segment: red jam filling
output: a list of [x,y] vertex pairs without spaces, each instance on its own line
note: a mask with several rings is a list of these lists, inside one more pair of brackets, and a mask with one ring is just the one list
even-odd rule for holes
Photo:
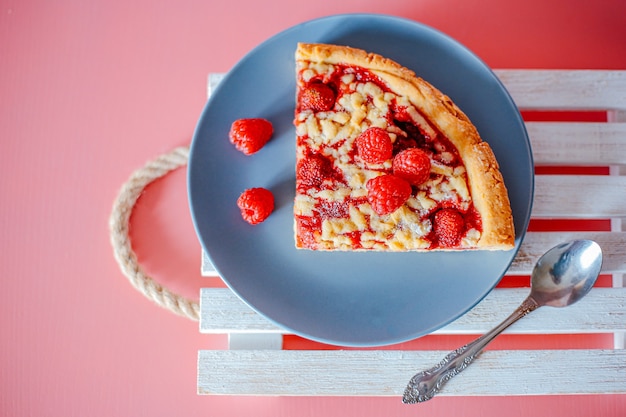
[[[407,136],[398,135],[393,147],[393,156],[407,148],[420,148],[438,163],[455,168],[463,165],[457,149],[435,126],[427,122],[431,132],[435,132],[435,137],[431,137],[409,114],[406,107],[397,105],[395,99],[391,104],[387,118],[389,125],[394,125],[403,131]],[[313,249],[317,249],[323,221],[330,218],[349,218],[349,208],[364,203],[367,199],[353,199],[349,197],[341,202],[319,201],[314,209],[314,216],[296,216],[297,235],[299,240],[298,246]],[[305,194],[311,189],[333,189],[337,182],[346,184],[340,171],[332,166],[330,159],[325,159],[328,163],[322,162],[324,157],[309,150],[304,161],[312,159],[313,163],[300,162],[297,168],[296,181],[298,193]],[[336,65],[334,71],[329,75],[319,75],[308,81],[306,88],[322,92],[320,100],[325,100],[326,110],[332,110],[328,104],[328,91],[332,91],[336,102],[344,93],[349,92],[349,87],[341,82],[341,78],[347,74],[354,74],[357,82],[373,82],[384,92],[391,91],[378,76],[363,68],[351,66]],[[422,216],[422,220],[430,218],[431,222],[435,222],[436,212],[445,209],[454,209],[460,214],[463,224],[457,238],[453,239],[458,243],[467,232],[472,229],[482,231],[480,215],[471,203],[468,209],[462,209],[459,201],[446,200],[440,203],[426,214]],[[431,242],[430,249],[441,247],[451,247],[448,243],[439,241],[435,225],[432,232],[423,238]],[[306,95],[299,91],[297,113],[308,107],[317,112],[312,105],[304,104],[303,97],[315,103],[315,94]],[[354,249],[361,249],[360,236],[362,232],[351,232],[345,235],[351,239]],[[357,151],[351,150],[348,156],[353,163]],[[299,137],[297,146],[304,146],[305,138]],[[320,88],[320,84],[327,86],[327,90]],[[413,193],[421,188],[413,186]],[[344,142],[332,145],[337,148]],[[431,179],[438,174],[431,173]]]

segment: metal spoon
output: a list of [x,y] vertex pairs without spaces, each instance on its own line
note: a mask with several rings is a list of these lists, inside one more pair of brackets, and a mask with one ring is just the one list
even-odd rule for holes
[[404,392],[402,403],[411,404],[427,401],[435,396],[446,382],[466,368],[494,338],[519,319],[541,306],[566,307],[583,298],[593,286],[600,272],[602,261],[602,252],[598,243],[588,240],[577,240],[567,243],[561,244],[551,249],[540,258],[532,272],[530,294],[514,312],[500,324],[490,331],[472,342],[448,354],[439,364],[428,370],[420,372],[411,379]]

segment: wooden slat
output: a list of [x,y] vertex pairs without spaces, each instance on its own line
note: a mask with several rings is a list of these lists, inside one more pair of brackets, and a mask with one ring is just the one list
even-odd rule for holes
[[531,216],[535,217],[560,218],[605,218],[626,216],[626,176],[578,175],[536,175],[535,180],[535,196]]
[[530,274],[536,262],[543,253],[560,243],[577,239],[587,239],[596,241],[601,247],[603,252],[603,257],[602,272],[606,274],[621,273],[626,273],[626,232],[619,232],[528,232],[524,239],[516,257],[507,273],[511,275],[521,275]]
[[260,333],[254,333],[249,331],[244,333],[236,332],[230,332],[228,335],[228,349],[233,350],[245,350],[254,349],[261,350],[270,349],[274,350],[278,349],[282,349],[282,345],[283,339],[281,334],[277,332],[275,333],[266,332]]
[[526,127],[530,139],[535,165],[605,166],[615,164],[626,164],[626,123],[575,123],[553,122],[527,122]]
[[[626,274],[626,232],[579,232],[528,232],[525,237],[518,253],[507,273],[510,275],[529,275],[533,268],[535,263],[543,253],[560,243],[577,239],[587,239],[596,241],[601,247],[603,251],[603,259],[602,272],[606,274]],[[217,274],[209,262],[209,270],[202,273],[206,274]],[[203,257],[208,264],[209,261],[204,252]]]
[[[604,274],[626,274],[626,232],[582,232],[574,231],[572,232],[528,232],[525,237],[518,253],[507,273],[511,275],[525,275],[530,273],[537,259],[544,253],[552,247],[563,242],[578,239],[589,239],[598,242],[603,250],[604,259],[602,269]],[[202,252],[202,276],[217,277],[217,273],[208,259],[207,254]],[[566,214],[552,213],[552,217],[547,213],[543,213],[543,217],[564,218],[584,217],[577,212],[571,212]],[[605,214],[606,219],[611,214]]]
[[[588,295],[577,303],[565,308],[553,308],[547,307],[539,308],[527,317],[519,321],[507,330],[507,334],[575,334],[608,333],[626,330],[626,288],[594,288]],[[435,332],[437,334],[482,334],[490,330],[498,324],[517,308],[530,291],[526,288],[501,288],[493,291],[481,302],[467,313],[447,326]]]
[[201,275],[204,277],[219,277],[219,275],[210,260],[208,255],[207,254],[203,249],[201,252]]
[[[510,328],[509,332],[517,334],[578,333],[602,333],[618,331],[626,331],[626,288],[594,288],[583,300],[565,309],[543,308],[536,310],[531,317],[521,320]],[[256,313],[235,296],[229,289],[218,288],[212,289],[206,288],[201,290],[200,309],[200,332],[205,333],[238,333],[242,332],[263,333],[285,333],[282,329]],[[528,294],[529,289],[523,288],[495,289],[480,303],[469,312],[452,323],[436,332],[440,334],[481,334],[495,326],[517,307]]]
[[[417,371],[429,368],[439,362],[447,352],[436,351],[210,351],[199,351],[198,362],[198,394],[307,396],[401,396],[406,384]],[[438,396],[494,395],[596,394],[626,393],[626,350],[554,350],[498,351],[492,350],[485,352],[463,372],[448,382]]]
[[249,307],[228,288],[202,288],[200,294],[200,308],[199,329],[201,333],[211,334],[234,333],[280,333],[283,331]]
[[605,70],[497,70],[495,72],[508,90],[518,107],[525,109],[595,110],[622,109],[626,108],[626,71]]
[[[518,106],[525,109],[532,109],[595,110],[626,109],[626,71],[614,70],[534,70],[496,69],[495,73],[505,86]],[[213,73],[209,75],[208,92],[209,96],[225,74],[219,73]]]
[[210,73],[208,77],[207,90],[207,98],[209,98],[213,92],[226,75],[226,73]]

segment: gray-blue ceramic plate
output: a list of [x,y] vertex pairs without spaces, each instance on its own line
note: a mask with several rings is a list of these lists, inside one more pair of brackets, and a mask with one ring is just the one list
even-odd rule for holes
[[[506,90],[488,67],[467,49],[446,35],[418,23],[390,16],[357,14],[333,16],[303,23],[278,34],[252,50],[227,74],[208,102],[199,120],[193,139],[188,169],[188,186],[190,206],[197,234],[212,263],[230,288],[252,308],[280,326],[303,337],[331,344],[347,346],[378,346],[406,341],[429,333],[449,323],[471,309],[499,282],[515,256],[529,221],[534,188],[532,155],[526,131],[518,110]],[[453,253],[427,253],[317,252],[294,249],[292,212],[295,189],[295,133],[293,125],[295,86],[294,53],[297,42],[330,43],[353,46],[384,55],[413,70],[452,98],[476,125],[482,137],[494,149],[510,194],[517,236],[515,251],[477,251]],[[245,156],[228,143],[228,130],[235,119],[260,116],[271,120],[276,131],[272,139],[257,155]],[[241,192],[249,187],[266,187],[274,192],[277,206],[275,212],[262,224],[253,227],[242,220],[235,202]]]

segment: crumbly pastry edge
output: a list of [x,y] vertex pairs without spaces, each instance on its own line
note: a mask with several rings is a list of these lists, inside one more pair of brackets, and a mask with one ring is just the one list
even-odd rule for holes
[[455,145],[466,167],[470,189],[474,206],[481,216],[482,226],[482,234],[476,248],[491,250],[508,250],[514,248],[515,231],[508,193],[498,163],[490,146],[482,140],[477,130],[469,119],[451,99],[429,83],[396,62],[383,56],[347,46],[324,44],[299,43],[295,55],[296,61],[308,61],[322,63],[351,65],[365,68],[373,72],[385,82],[394,93],[408,98],[411,103]]

